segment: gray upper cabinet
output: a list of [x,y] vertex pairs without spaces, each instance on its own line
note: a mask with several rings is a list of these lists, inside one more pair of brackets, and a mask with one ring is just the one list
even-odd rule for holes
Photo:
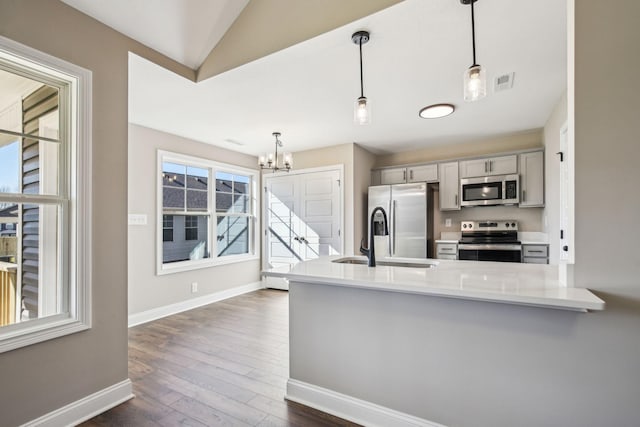
[[537,151],[535,152],[520,154],[520,184],[521,190],[519,207],[544,207],[544,151]]
[[438,164],[429,164],[431,165],[413,166],[407,168],[407,182],[434,182],[438,181]]
[[458,162],[440,163],[439,166],[439,176],[440,180],[439,185],[439,194],[440,210],[460,210],[459,183],[459,167]]
[[380,184],[384,185],[393,184],[406,183],[429,182],[434,182],[438,181],[438,168],[437,164],[432,164],[428,165],[424,165],[398,168],[380,169]]
[[517,155],[510,155],[506,156],[502,156],[482,159],[468,160],[460,162],[460,178],[478,177],[483,176],[497,175],[516,174],[518,169]]
[[405,183],[407,178],[407,172],[406,168],[395,168],[391,169],[382,169],[380,172],[380,184],[384,185],[393,184]]

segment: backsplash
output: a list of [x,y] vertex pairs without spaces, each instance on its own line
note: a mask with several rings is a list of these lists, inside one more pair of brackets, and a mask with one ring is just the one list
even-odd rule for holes
[[[458,211],[439,211],[438,193],[434,192],[432,213],[434,222],[433,226],[434,235],[436,239],[440,238],[442,232],[460,232],[462,221],[491,219],[492,220],[518,220],[518,231],[531,232],[542,232],[544,228],[543,220],[544,208],[520,208],[516,206],[495,206],[463,208]],[[447,218],[451,220],[451,227],[445,227]]]

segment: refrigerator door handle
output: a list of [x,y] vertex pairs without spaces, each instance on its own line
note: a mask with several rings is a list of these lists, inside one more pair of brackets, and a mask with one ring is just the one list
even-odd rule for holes
[[391,214],[392,220],[391,218],[392,226],[392,233],[391,237],[392,243],[392,256],[395,256],[396,248],[396,205],[397,201],[393,199],[392,204],[392,216]]
[[[390,232],[388,238],[388,252],[390,257],[393,253],[392,248],[392,240],[394,236],[393,233],[393,229],[389,226]],[[389,204],[388,208],[389,214],[389,221],[393,221],[394,213],[392,209],[395,202],[396,201],[390,201]],[[390,225],[389,223],[388,226]]]

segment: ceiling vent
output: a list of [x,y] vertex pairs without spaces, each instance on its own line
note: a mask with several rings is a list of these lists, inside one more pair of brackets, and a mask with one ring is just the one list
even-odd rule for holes
[[508,90],[512,88],[515,74],[514,72],[503,74],[495,78],[494,83],[494,92],[500,92],[498,91]]
[[223,141],[226,143],[231,144],[239,146],[243,146],[244,144],[243,142],[228,138]]

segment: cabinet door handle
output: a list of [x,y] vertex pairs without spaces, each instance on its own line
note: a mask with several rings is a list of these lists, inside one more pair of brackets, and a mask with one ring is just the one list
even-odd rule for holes
[[410,170],[409,173],[409,179],[412,180],[413,180],[413,170]]
[[493,161],[489,161],[489,172],[492,172],[493,167],[492,162],[493,164]]
[[489,162],[485,161],[485,166],[484,164],[485,168],[485,173],[489,172],[488,171],[488,167],[487,163]]
[[526,200],[526,190],[523,190],[522,192],[522,196],[523,200],[521,201],[525,202]]
[[404,170],[403,173],[403,181],[406,181],[406,170]]
[[458,206],[458,196],[456,193],[454,196],[454,206]]

